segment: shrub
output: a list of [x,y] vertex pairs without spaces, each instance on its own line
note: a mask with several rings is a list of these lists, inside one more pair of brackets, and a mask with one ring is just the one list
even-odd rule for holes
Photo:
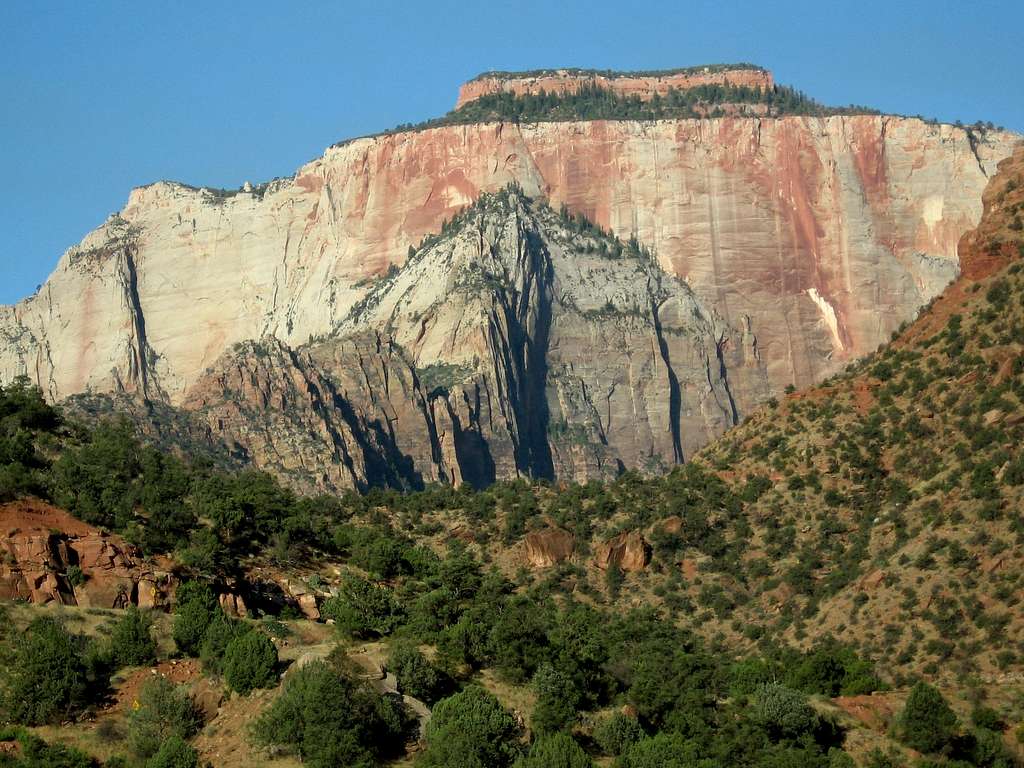
[[353,636],[363,638],[390,634],[401,622],[403,613],[401,607],[387,587],[375,584],[365,579],[350,577],[342,585],[337,596],[327,599],[321,607],[321,614],[326,618],[333,619],[340,630]]
[[303,761],[316,768],[339,768],[371,766],[396,743],[401,744],[404,725],[400,709],[390,698],[382,698],[361,683],[321,661],[315,661],[289,674],[281,693],[256,721],[253,733],[258,743],[267,745],[274,744],[294,747]]
[[200,652],[202,641],[207,628],[211,625],[220,609],[217,600],[209,586],[198,582],[186,582],[178,588],[174,609],[173,638],[178,648],[182,653],[196,657]]
[[780,736],[795,737],[813,730],[818,722],[817,716],[809,704],[805,695],[800,692],[779,684],[767,684],[759,687],[756,693],[755,710],[755,718],[770,731]]
[[527,756],[519,759],[515,764],[515,768],[590,768],[594,765],[592,760],[569,734],[563,732],[541,737],[532,745]]
[[616,764],[616,768],[693,768],[700,765],[698,751],[695,745],[679,734],[663,732],[652,737],[640,740],[629,747]]
[[618,756],[628,749],[631,745],[643,738],[644,734],[637,720],[620,712],[617,712],[600,720],[595,726],[593,734],[595,741],[604,753],[613,756]]
[[974,726],[996,732],[1000,732],[1004,730],[1006,726],[1000,713],[993,708],[980,705],[974,707],[971,713],[971,719]]
[[392,648],[387,662],[388,668],[396,677],[398,690],[402,693],[430,704],[438,700],[443,694],[446,684],[445,676],[430,663],[419,649],[409,644],[399,644]]
[[1001,735],[995,731],[979,728],[972,733],[967,741],[967,752],[965,756],[971,765],[989,768],[1008,768],[1017,764],[1002,739]]
[[494,696],[481,687],[472,684],[460,692],[439,702],[435,707],[426,731],[427,747],[421,759],[421,765],[431,768],[459,768],[473,766],[500,768],[511,765],[519,753],[518,738],[520,728],[512,716]]
[[570,677],[546,662],[540,666],[534,676],[532,683],[537,696],[537,701],[531,720],[531,726],[538,734],[549,734],[570,727],[576,718],[576,713],[581,702],[581,697]]
[[224,677],[230,687],[241,694],[246,695],[256,688],[271,687],[276,681],[276,669],[278,662],[277,649],[267,636],[255,630],[251,630],[237,636],[228,643],[224,656]]
[[900,739],[911,748],[924,753],[936,752],[951,743],[956,731],[957,718],[939,691],[926,683],[919,682],[912,689],[900,718],[898,730]]
[[178,735],[173,735],[162,744],[158,750],[146,763],[146,768],[198,768],[199,763],[197,751]]
[[192,700],[187,694],[165,678],[158,676],[147,681],[141,688],[137,702],[133,702],[133,708],[129,716],[129,727],[128,744],[132,752],[141,759],[147,759],[157,754],[163,744],[173,737],[186,740],[197,733],[202,723],[201,714]]
[[213,614],[213,618],[203,634],[199,652],[199,657],[206,671],[216,674],[224,674],[224,659],[227,648],[231,641],[241,634],[252,630],[249,626],[242,622],[227,616],[222,610],[218,610]]
[[874,673],[872,664],[858,657],[854,651],[829,640],[809,652],[801,662],[786,678],[789,684],[807,693],[818,693],[833,697],[840,695],[856,695],[870,693],[881,688],[881,683]]
[[127,608],[115,624],[110,639],[111,659],[119,667],[148,665],[156,659],[156,644],[151,635],[152,618],[133,605]]
[[76,565],[72,565],[68,567],[66,576],[69,584],[74,588],[76,588],[84,584],[86,580],[86,578],[80,566]]
[[56,744],[49,744],[23,728],[0,728],[0,741],[15,741],[20,749],[20,759],[11,759],[10,763],[5,753],[0,753],[0,765],[16,768],[95,768],[97,762],[88,755],[74,748]]
[[36,725],[66,718],[85,703],[88,680],[80,640],[74,637],[54,618],[45,616],[34,619],[23,633],[13,635],[14,648],[10,660],[3,671],[3,702],[7,715],[13,722]]

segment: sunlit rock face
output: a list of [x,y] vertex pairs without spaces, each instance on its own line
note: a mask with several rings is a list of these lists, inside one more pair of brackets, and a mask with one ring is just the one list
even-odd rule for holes
[[662,266],[683,279],[733,325],[752,324],[773,386],[808,384],[829,374],[851,358],[873,349],[957,273],[956,242],[980,218],[983,183],[1018,137],[1007,133],[972,134],[962,129],[895,117],[835,117],[821,118],[736,119],[456,126],[356,140],[334,148],[287,180],[224,197],[166,181],[132,191],[125,209],[66,253],[39,293],[12,307],[0,308],[0,377],[26,372],[56,398],[85,390],[136,389],[178,401],[203,370],[236,341],[272,335],[294,345],[330,331],[367,290],[364,282],[405,260],[408,250],[481,193],[518,180],[526,191],[565,204],[624,237],[634,235],[654,250]]
[[[1006,132],[969,130],[891,115],[462,125],[364,138],[338,144],[288,178],[226,194],[165,181],[133,190],[124,208],[67,252],[37,294],[0,310],[0,381],[25,373],[56,400],[81,392],[122,392],[214,413],[218,380],[231,378],[222,365],[243,341],[272,339],[282,358],[319,365],[316,375],[333,381],[372,339],[384,351],[373,365],[388,388],[382,397],[363,376],[348,381],[346,397],[366,404],[325,427],[333,462],[318,474],[317,487],[357,487],[371,479],[474,480],[536,472],[577,480],[632,467],[656,469],[679,461],[775,391],[817,382],[883,342],[958,273],[957,241],[979,221],[984,183],[1020,137]],[[501,378],[494,338],[465,318],[493,311],[493,294],[451,298],[451,270],[417,268],[415,301],[439,304],[428,323],[354,312],[391,268],[401,268],[420,243],[481,196],[516,181],[524,196],[584,215],[623,239],[634,237],[650,250],[676,293],[668,306],[643,307],[643,324],[628,329],[614,317],[571,318],[550,295],[586,257],[559,242],[556,226],[542,217],[531,225],[545,242],[553,278],[533,281],[529,312],[550,307],[543,364],[523,367],[511,382]],[[446,363],[483,377],[467,391],[461,381],[440,400],[422,387],[416,371]],[[649,301],[648,286],[616,272],[611,292],[575,286],[580,300]],[[324,455],[253,444],[252,454],[302,475]],[[546,405],[545,424],[505,409],[513,384]],[[497,257],[463,241],[454,259],[463,265],[490,258],[506,264],[518,247],[509,236]],[[280,434],[259,436],[237,414],[206,426],[251,435],[241,441],[274,441]],[[655,319],[689,329],[685,348],[654,329]],[[243,365],[231,390],[256,392],[258,381]]]
[[499,74],[483,75],[462,85],[459,92],[456,109],[484,96],[504,93],[517,95],[562,94],[576,93],[585,88],[601,88],[622,96],[639,98],[646,101],[657,95],[665,96],[672,90],[685,90],[705,85],[736,86],[766,90],[772,88],[774,82],[771,72],[754,67],[737,66],[728,68],[716,67],[695,68],[683,71],[669,71],[648,75],[640,75],[625,73],[605,73],[583,70],[550,70],[527,74]]

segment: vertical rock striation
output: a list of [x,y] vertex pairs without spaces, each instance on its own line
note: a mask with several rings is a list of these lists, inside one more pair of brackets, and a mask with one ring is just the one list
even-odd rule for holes
[[983,183],[1019,137],[887,116],[838,116],[630,122],[582,122],[454,126],[357,140],[333,148],[289,179],[228,195],[162,181],[133,191],[125,208],[65,255],[40,292],[12,307],[0,307],[0,378],[26,373],[56,399],[85,390],[163,392],[175,404],[214,360],[234,343],[270,335],[294,346],[331,330],[365,294],[369,280],[404,261],[407,251],[480,194],[517,180],[528,193],[545,195],[624,237],[634,235],[653,249],[663,268],[685,280],[735,328],[753,322],[773,388],[814,383],[880,343],[957,274],[956,241],[980,218]]

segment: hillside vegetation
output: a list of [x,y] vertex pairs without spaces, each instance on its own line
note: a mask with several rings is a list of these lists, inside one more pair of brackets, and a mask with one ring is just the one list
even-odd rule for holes
[[651,120],[717,117],[728,115],[755,115],[775,117],[790,115],[818,116],[838,114],[880,114],[877,110],[859,106],[829,107],[788,86],[776,86],[766,89],[743,86],[709,84],[685,89],[672,89],[664,96],[656,94],[648,100],[636,95],[622,95],[596,85],[584,86],[572,94],[544,93],[519,95],[511,93],[486,94],[441,117],[416,124],[403,124],[391,131],[419,130],[441,126],[500,121],[532,123],[541,122],[585,120]]

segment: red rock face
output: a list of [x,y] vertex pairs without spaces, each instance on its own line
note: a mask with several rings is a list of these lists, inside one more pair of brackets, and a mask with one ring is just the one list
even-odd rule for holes
[[573,535],[569,532],[559,528],[548,528],[540,531],[530,531],[525,538],[526,560],[531,567],[538,568],[547,568],[569,559],[573,553],[575,544]]
[[652,552],[650,545],[640,533],[635,532],[624,532],[596,547],[594,559],[595,565],[600,569],[605,570],[614,565],[624,572],[636,572],[643,571],[650,562]]
[[511,93],[517,95],[538,94],[542,91],[549,94],[576,93],[584,86],[597,86],[624,96],[637,96],[646,102],[656,94],[664,96],[670,90],[683,90],[703,85],[728,85],[767,89],[773,87],[773,78],[770,72],[756,69],[736,69],[717,71],[696,71],[651,77],[647,76],[609,76],[590,73],[574,73],[565,69],[531,77],[483,77],[463,84],[460,88],[456,109],[482,96],[500,93]]
[[[0,569],[0,599],[19,599],[41,604],[51,602],[106,608],[123,607],[135,603],[144,609],[164,606],[174,583],[168,572],[156,570],[138,561],[133,548],[118,537],[104,533],[43,502],[28,499],[0,505],[0,552],[5,553]],[[67,576],[70,566],[78,566],[85,578],[84,584],[72,585]]]

